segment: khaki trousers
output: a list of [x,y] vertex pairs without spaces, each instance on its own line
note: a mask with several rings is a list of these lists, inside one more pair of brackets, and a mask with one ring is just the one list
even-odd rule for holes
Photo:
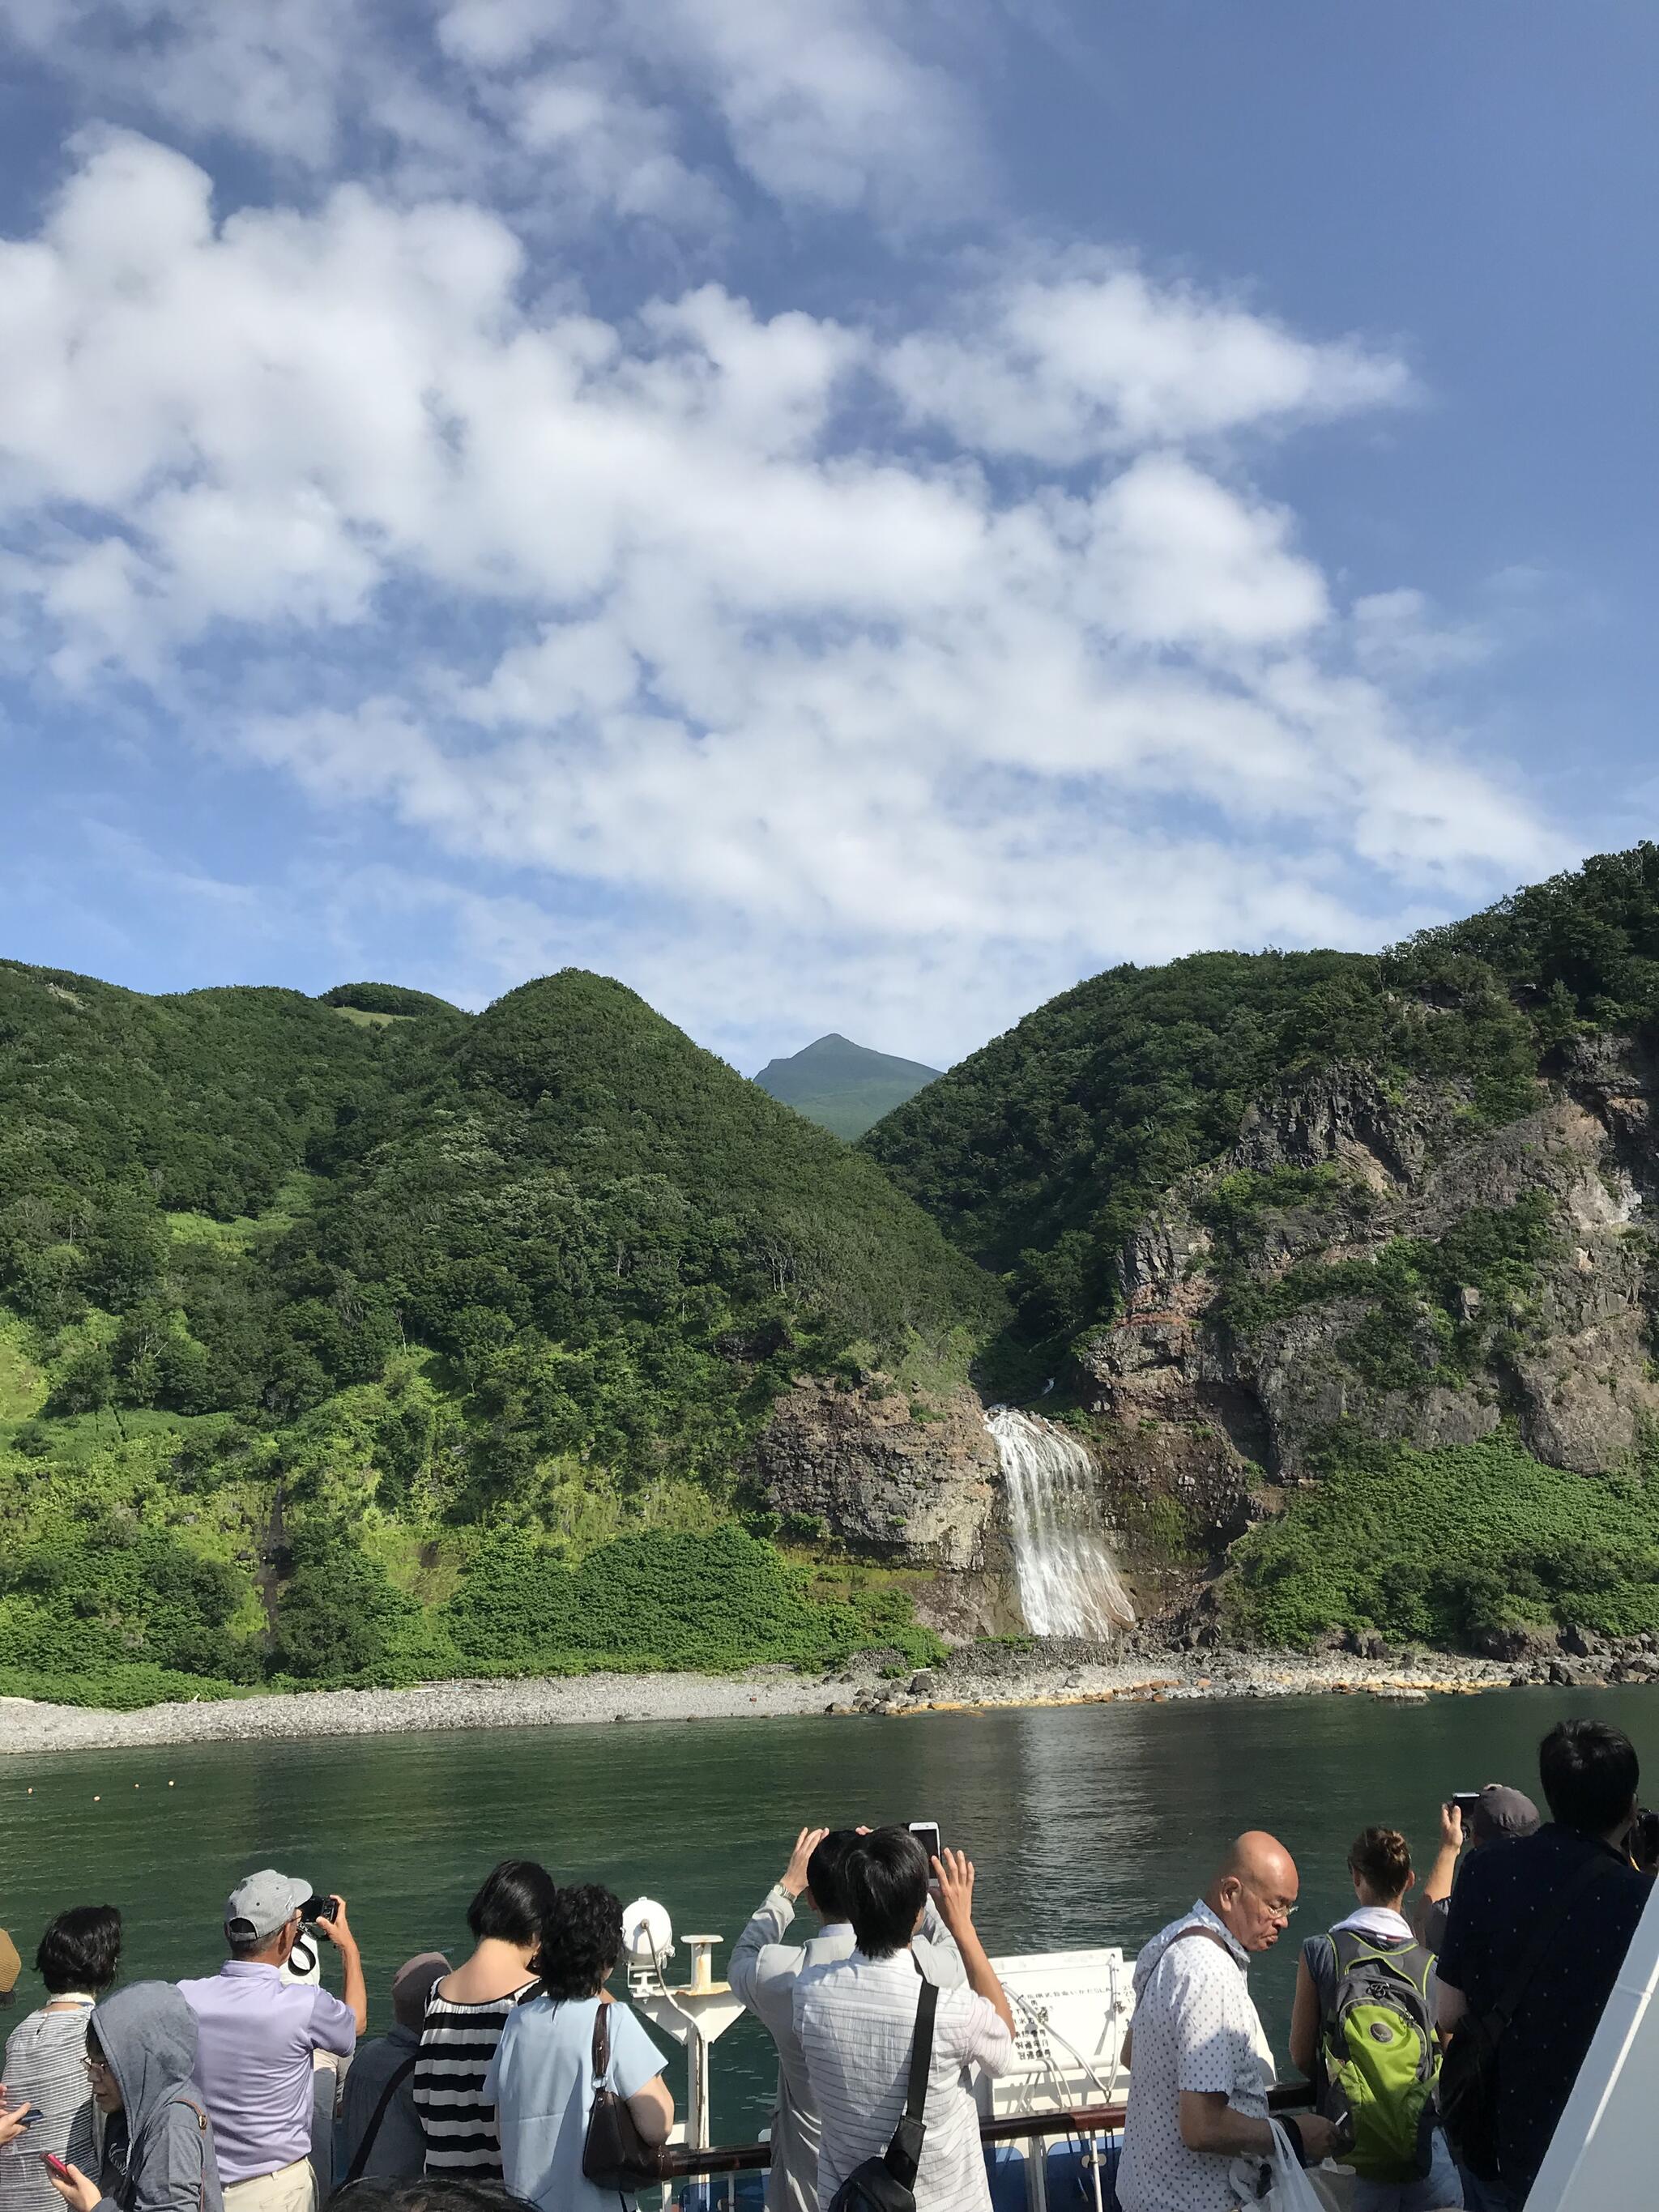
[[223,2188],[224,2212],[317,2212],[318,2197],[314,2169],[308,2157],[264,2175]]

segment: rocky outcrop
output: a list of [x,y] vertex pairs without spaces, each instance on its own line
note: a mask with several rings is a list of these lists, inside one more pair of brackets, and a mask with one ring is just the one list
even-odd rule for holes
[[[1647,1422],[1659,1419],[1659,1388],[1651,1378],[1649,1206],[1659,1203],[1659,1144],[1654,1134],[1659,1063],[1604,1039],[1580,1048],[1530,1115],[1499,1129],[1482,1129],[1454,1089],[1413,1085],[1394,1093],[1362,1069],[1333,1068],[1251,1109],[1233,1155],[1180,1183],[1127,1243],[1119,1261],[1122,1317],[1079,1346],[1079,1362],[1094,1407],[1125,1435],[1171,1430],[1226,1440],[1223,1465],[1211,1450],[1183,1481],[1200,1515],[1213,1522],[1231,1486],[1241,1498],[1309,1477],[1310,1447],[1338,1421],[1425,1448],[1478,1442],[1510,1417],[1538,1457],[1589,1474],[1627,1461]],[[1407,1239],[1419,1251],[1524,1205],[1547,1231],[1519,1287],[1515,1267],[1493,1270],[1498,1289],[1457,1282],[1446,1301],[1389,1302],[1388,1358],[1366,1356],[1364,1331],[1377,1329],[1378,1299],[1363,1270]],[[1237,1191],[1241,1170],[1267,1195],[1243,1239],[1217,1231],[1217,1194]],[[1270,1291],[1295,1269],[1294,1297],[1239,1299],[1240,1285]],[[1479,1273],[1480,1237],[1465,1245]]]
[[1009,1571],[996,1448],[985,1426],[981,1402],[971,1390],[917,1406],[873,1377],[852,1389],[817,1378],[802,1379],[780,1400],[756,1449],[753,1475],[775,1511],[819,1524],[839,1547],[874,1559],[1001,1577]]

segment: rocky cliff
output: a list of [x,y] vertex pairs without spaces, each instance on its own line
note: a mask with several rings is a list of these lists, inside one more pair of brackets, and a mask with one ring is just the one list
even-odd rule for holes
[[1253,1105],[1228,1156],[1181,1181],[1128,1239],[1120,1257],[1120,1316],[1079,1341],[1078,1361],[1115,1484],[1138,1498],[1173,1500],[1196,1547],[1215,1550],[1310,1475],[1310,1451],[1338,1424],[1425,1449],[1480,1441],[1510,1419],[1534,1458],[1589,1475],[1626,1464],[1659,1408],[1651,1348],[1654,1241],[1647,1224],[1659,1187],[1653,1117],[1659,1062],[1630,1042],[1602,1037],[1575,1045],[1523,1118],[1486,1127],[1459,1085],[1385,1085],[1356,1066],[1324,1070]]
[[756,1450],[750,1474],[787,1528],[825,1540],[836,1550],[884,1565],[934,1571],[917,1592],[918,1616],[954,1641],[978,1635],[1018,1632],[1024,1626],[1015,1596],[1006,1507],[995,1444],[985,1425],[983,1404],[972,1389],[911,1398],[878,1375],[853,1385],[804,1378],[779,1401]]

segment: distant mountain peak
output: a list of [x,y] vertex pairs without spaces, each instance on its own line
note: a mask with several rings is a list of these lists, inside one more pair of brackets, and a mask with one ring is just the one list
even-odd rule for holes
[[838,1032],[829,1032],[793,1055],[774,1059],[753,1079],[757,1085],[800,1114],[848,1140],[860,1135],[932,1082],[942,1072],[921,1063],[861,1047]]

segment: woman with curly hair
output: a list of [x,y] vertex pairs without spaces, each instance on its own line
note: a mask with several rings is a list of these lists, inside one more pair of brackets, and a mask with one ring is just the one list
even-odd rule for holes
[[576,1886],[562,1890],[548,1918],[537,1964],[544,1993],[518,2008],[506,2023],[483,2093],[495,2106],[506,2183],[512,2193],[551,2212],[609,2212],[615,2205],[633,2206],[633,2196],[599,2190],[582,2173],[582,2158],[592,2099],[592,2046],[599,2006],[610,2007],[610,2059],[605,2085],[625,2100],[640,2134],[652,2144],[665,2142],[674,2118],[673,2100],[661,2076],[665,2059],[628,2005],[612,2002],[604,1987],[623,1954],[622,1911],[617,1896],[601,1886]]

